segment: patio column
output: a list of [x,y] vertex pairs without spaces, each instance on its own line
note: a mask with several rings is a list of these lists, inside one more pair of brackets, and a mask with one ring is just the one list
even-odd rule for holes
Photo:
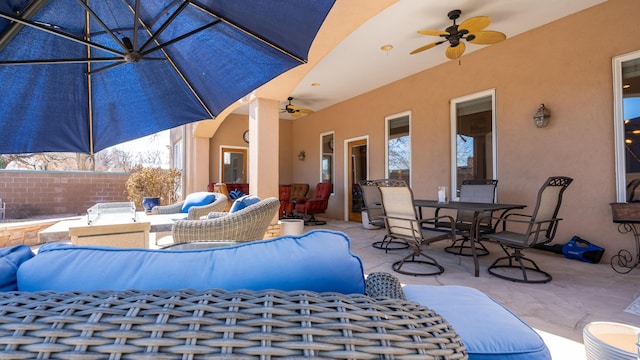
[[185,179],[183,194],[185,196],[194,192],[207,191],[207,186],[209,182],[209,169],[210,139],[207,137],[199,137],[195,134],[196,126],[194,123],[185,125],[187,137],[192,140],[188,141],[184,141],[187,163],[183,164],[184,168],[183,180]]
[[250,103],[249,110],[249,176],[250,192],[255,195],[261,198],[272,197],[278,197],[279,172],[279,102],[275,100],[259,98]]

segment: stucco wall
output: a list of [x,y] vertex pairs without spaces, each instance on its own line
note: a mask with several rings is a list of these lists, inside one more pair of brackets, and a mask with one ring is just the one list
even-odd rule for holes
[[[248,116],[233,114],[227,117],[220,125],[214,136],[210,140],[211,155],[209,159],[209,170],[210,182],[220,182],[220,149],[222,146],[227,147],[247,147],[250,145],[243,141],[242,135],[249,127],[249,121]],[[278,171],[279,175],[280,183],[285,184],[291,183],[293,161],[297,161],[297,154],[302,148],[295,152],[295,156],[289,140],[292,136],[292,127],[293,121],[289,120],[280,120],[279,129],[269,129],[269,131],[279,131],[279,138],[281,139],[279,147],[279,168],[273,170]]]
[[[433,198],[438,185],[450,183],[450,100],[459,97],[490,89],[496,90],[498,201],[528,204],[531,212],[539,188],[547,177],[555,175],[571,176],[575,180],[566,192],[560,215],[563,219],[555,241],[564,244],[575,234],[604,247],[608,257],[622,248],[633,248],[632,236],[619,234],[611,219],[610,203],[616,200],[614,157],[612,57],[640,50],[640,29],[636,14],[640,14],[640,0],[610,0],[602,4],[465,55],[458,61],[452,61],[374,90],[291,122],[290,135],[281,137],[281,164],[290,164],[290,169],[280,169],[281,182],[308,183],[314,187],[319,177],[319,133],[335,130],[335,175],[336,193],[331,199],[327,216],[343,220],[345,204],[344,140],[365,136],[369,137],[369,178],[384,178],[384,120],[386,116],[408,111],[412,113],[412,187],[416,197]],[[244,127],[228,131],[221,128],[211,141],[212,180],[217,179],[219,139],[234,139],[240,144]],[[541,102],[553,112],[548,128],[536,129],[532,118]],[[297,161],[297,152],[306,150],[306,161]]]
[[66,214],[84,214],[88,208],[99,202],[113,202],[128,201],[125,185],[129,173],[121,173],[82,172],[64,171],[29,171],[1,170],[0,175],[0,196],[6,203],[6,218],[16,218],[20,212],[27,212],[31,209],[36,212],[32,215]]

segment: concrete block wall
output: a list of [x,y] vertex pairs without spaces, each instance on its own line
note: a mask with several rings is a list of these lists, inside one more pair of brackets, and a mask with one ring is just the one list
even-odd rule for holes
[[0,197],[6,204],[6,218],[18,218],[25,214],[40,215],[53,215],[84,214],[88,208],[99,202],[119,202],[128,201],[125,184],[129,174],[125,173],[66,171],[34,171],[12,170],[0,170]]

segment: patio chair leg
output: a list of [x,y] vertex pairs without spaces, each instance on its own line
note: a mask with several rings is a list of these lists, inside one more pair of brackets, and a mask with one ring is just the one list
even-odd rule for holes
[[406,249],[410,246],[406,242],[397,240],[390,238],[388,234],[384,236],[383,240],[372,243],[372,247],[379,249],[385,250],[385,253],[391,250],[395,250]]
[[[463,237],[458,239],[457,239],[449,246],[444,249],[447,252],[455,255],[464,256],[473,256],[471,248],[470,239],[467,237]],[[489,251],[482,242],[479,241],[475,243],[476,249],[476,255],[477,257],[489,255]]]
[[314,215],[315,214],[311,214],[304,222],[305,225],[325,225],[326,223],[326,221],[321,220],[317,220]]
[[[414,251],[399,261],[392,263],[392,269],[396,272],[407,275],[421,276],[425,276],[438,275],[444,273],[444,268],[433,258],[425,254],[418,248],[414,248]],[[423,264],[432,269],[431,271],[421,272],[414,272],[402,269],[403,265],[407,263]],[[425,260],[415,259],[417,258],[422,258]]]
[[[513,253],[507,256],[496,259],[488,269],[489,273],[500,278],[516,282],[527,283],[546,283],[552,280],[552,276],[548,273],[540,269],[538,265],[531,259],[527,258],[522,254],[521,249],[514,249]],[[495,269],[512,269],[516,274],[520,274],[520,276],[510,275],[504,272],[499,272]],[[530,277],[534,274],[538,274],[538,276]]]

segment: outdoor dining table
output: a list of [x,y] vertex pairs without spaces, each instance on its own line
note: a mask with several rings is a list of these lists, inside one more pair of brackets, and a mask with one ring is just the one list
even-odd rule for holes
[[469,234],[470,245],[475,269],[475,277],[479,277],[479,266],[477,253],[475,244],[478,240],[476,237],[476,226],[481,214],[485,212],[489,212],[502,211],[500,217],[510,210],[519,209],[523,209],[527,205],[517,204],[489,203],[459,202],[457,201],[439,202],[435,200],[414,199],[414,204],[418,209],[420,218],[422,218],[422,208],[426,207],[431,208],[450,209],[454,210],[473,211],[474,213],[470,231]]

